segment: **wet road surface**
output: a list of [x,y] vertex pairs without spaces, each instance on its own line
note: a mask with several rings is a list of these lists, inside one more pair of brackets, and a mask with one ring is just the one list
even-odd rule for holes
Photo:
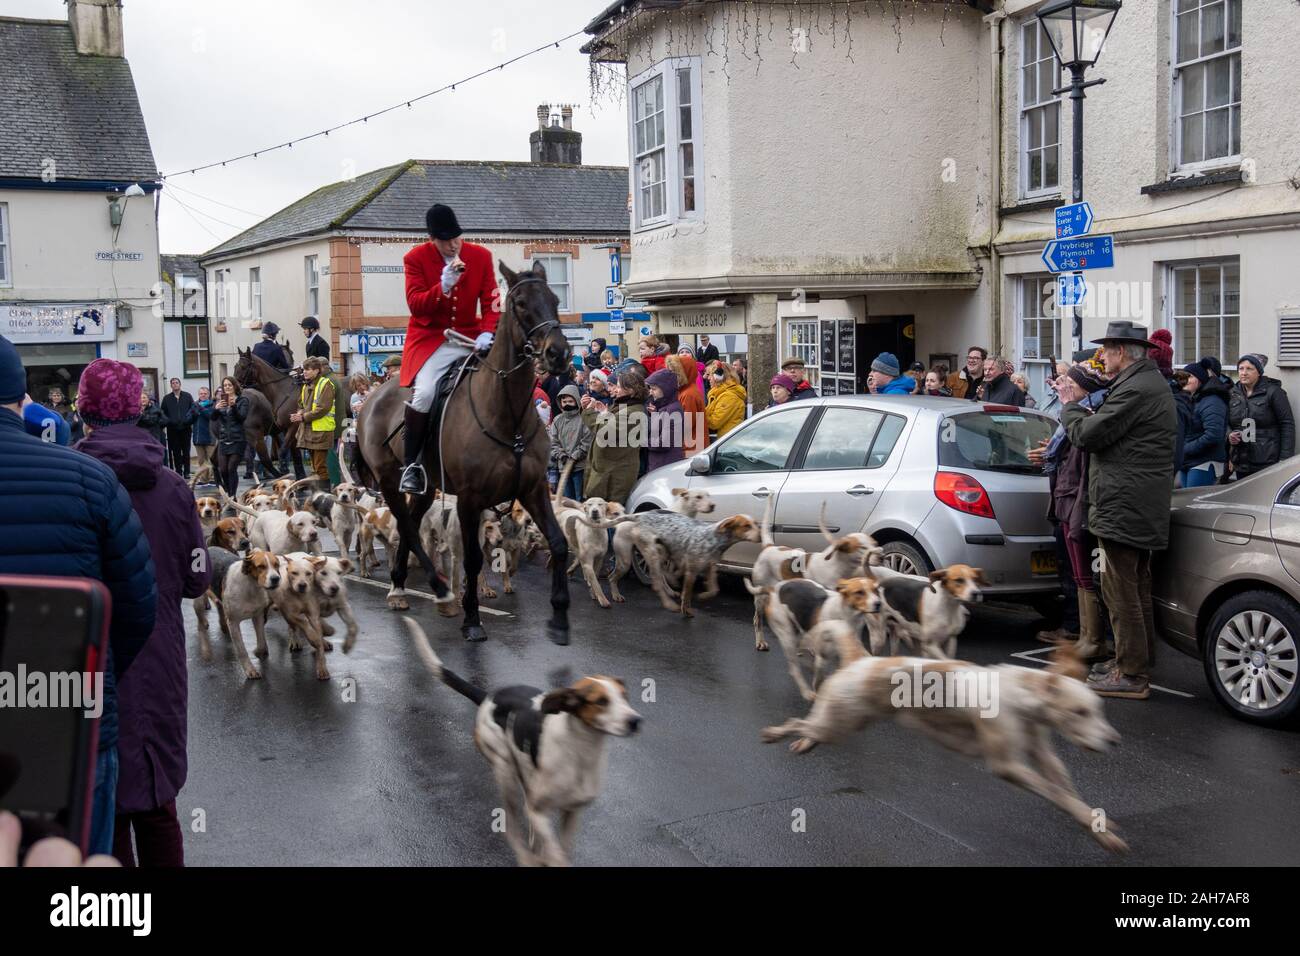
[[[1161,645],[1155,681],[1166,689],[1145,702],[1107,701],[1105,711],[1124,741],[1109,754],[1087,754],[1056,737],[1057,747],[1086,803],[1103,810],[1132,848],[1128,857],[1111,857],[1055,807],[996,778],[979,764],[888,722],[801,757],[759,741],[759,728],[806,712],[774,640],[770,654],[753,650],[750,598],[735,578],[689,622],[662,610],[649,590],[630,582],[627,603],[603,610],[590,600],[580,577],[572,579],[572,645],[560,649],[544,639],[550,577],[534,564],[517,578],[518,593],[484,603],[502,614],[483,614],[489,642],[470,646],[460,638],[459,620],[438,617],[431,602],[413,596],[411,604],[447,666],[482,686],[525,683],[549,689],[589,672],[622,677],[644,722],[637,737],[610,740],[605,791],[583,817],[573,858],[577,865],[795,865],[1055,864],[1294,865],[1300,861],[1300,831],[1292,825],[1300,799],[1300,735],[1234,721],[1211,698],[1198,662]],[[471,744],[474,705],[431,678],[415,656],[398,614],[386,609],[384,585],[351,579],[348,592],[362,631],[354,652],[329,654],[330,682],[314,680],[311,652],[289,653],[284,623],[273,616],[262,681],[246,681],[214,623],[212,663],[199,660],[189,607],[185,608],[190,631],[189,780],[178,801],[186,838],[189,865],[510,865],[515,859],[492,819],[501,802],[486,763]],[[1042,621],[1026,609],[977,606],[958,655],[980,663],[1019,662],[1031,667],[1045,648],[1032,638]]]

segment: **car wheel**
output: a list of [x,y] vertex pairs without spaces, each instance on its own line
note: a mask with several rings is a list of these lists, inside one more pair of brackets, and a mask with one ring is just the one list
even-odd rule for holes
[[1296,687],[1300,661],[1296,652],[1300,639],[1300,610],[1294,602],[1277,593],[1257,590],[1236,595],[1224,603],[1211,619],[1202,647],[1202,658],[1207,679],[1217,699],[1236,716],[1255,723],[1276,724],[1293,721],[1300,713],[1300,691]]
[[891,570],[901,573],[922,576],[928,575],[933,569],[923,553],[916,546],[904,541],[892,541],[883,545],[880,563]]
[[633,547],[632,552],[632,569],[639,581],[645,586],[651,586],[652,581],[648,566],[639,548]]

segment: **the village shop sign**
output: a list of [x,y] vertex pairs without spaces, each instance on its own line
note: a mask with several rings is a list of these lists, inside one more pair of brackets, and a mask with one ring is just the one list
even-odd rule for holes
[[15,344],[41,344],[84,341],[109,342],[114,340],[116,332],[116,308],[114,304],[100,303],[89,304],[45,303],[12,303],[0,305],[0,334]]
[[744,306],[697,307],[667,308],[655,310],[657,330],[660,334],[702,334],[745,333]]

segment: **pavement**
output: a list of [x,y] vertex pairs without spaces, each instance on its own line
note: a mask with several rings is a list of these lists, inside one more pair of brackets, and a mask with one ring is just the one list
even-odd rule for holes
[[[1110,857],[1058,809],[994,777],[980,764],[888,722],[801,757],[759,741],[759,728],[806,712],[774,640],[769,654],[753,650],[751,598],[734,578],[689,621],[663,610],[651,593],[628,577],[627,603],[601,610],[578,577],[571,579],[571,646],[557,648],[544,638],[550,578],[536,563],[521,570],[515,594],[484,603],[488,642],[471,645],[460,639],[459,619],[440,618],[431,602],[414,596],[410,604],[448,667],[484,687],[523,683],[550,689],[590,672],[622,677],[644,722],[638,736],[609,740],[605,790],[583,816],[573,860],[577,865],[1199,865],[1294,865],[1300,861],[1300,830],[1291,825],[1300,795],[1300,736],[1236,721],[1212,699],[1198,662],[1161,644],[1155,674],[1159,689],[1146,701],[1106,701],[1106,713],[1124,740],[1108,754],[1089,754],[1055,738],[1083,800],[1102,811],[1132,848],[1126,857]],[[185,608],[190,640],[189,779],[178,800],[189,865],[513,865],[514,858],[494,821],[501,802],[485,761],[471,744],[474,705],[431,678],[415,656],[398,614],[387,609],[383,573],[377,581],[349,580],[349,596],[362,630],[352,654],[330,653],[331,681],[315,681],[311,652],[289,653],[283,621],[273,617],[262,681],[245,681],[229,643],[214,629],[212,663],[198,659],[192,610]],[[984,664],[1007,662],[1037,667],[1045,648],[1032,637],[1043,621],[1026,608],[977,605],[957,655]]]

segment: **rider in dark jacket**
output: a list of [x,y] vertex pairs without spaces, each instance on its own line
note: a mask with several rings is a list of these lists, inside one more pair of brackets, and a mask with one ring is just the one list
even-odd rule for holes
[[278,370],[285,372],[290,372],[290,365],[282,348],[275,340],[281,330],[272,322],[266,322],[262,328],[263,339],[253,347],[252,354],[260,358]]

